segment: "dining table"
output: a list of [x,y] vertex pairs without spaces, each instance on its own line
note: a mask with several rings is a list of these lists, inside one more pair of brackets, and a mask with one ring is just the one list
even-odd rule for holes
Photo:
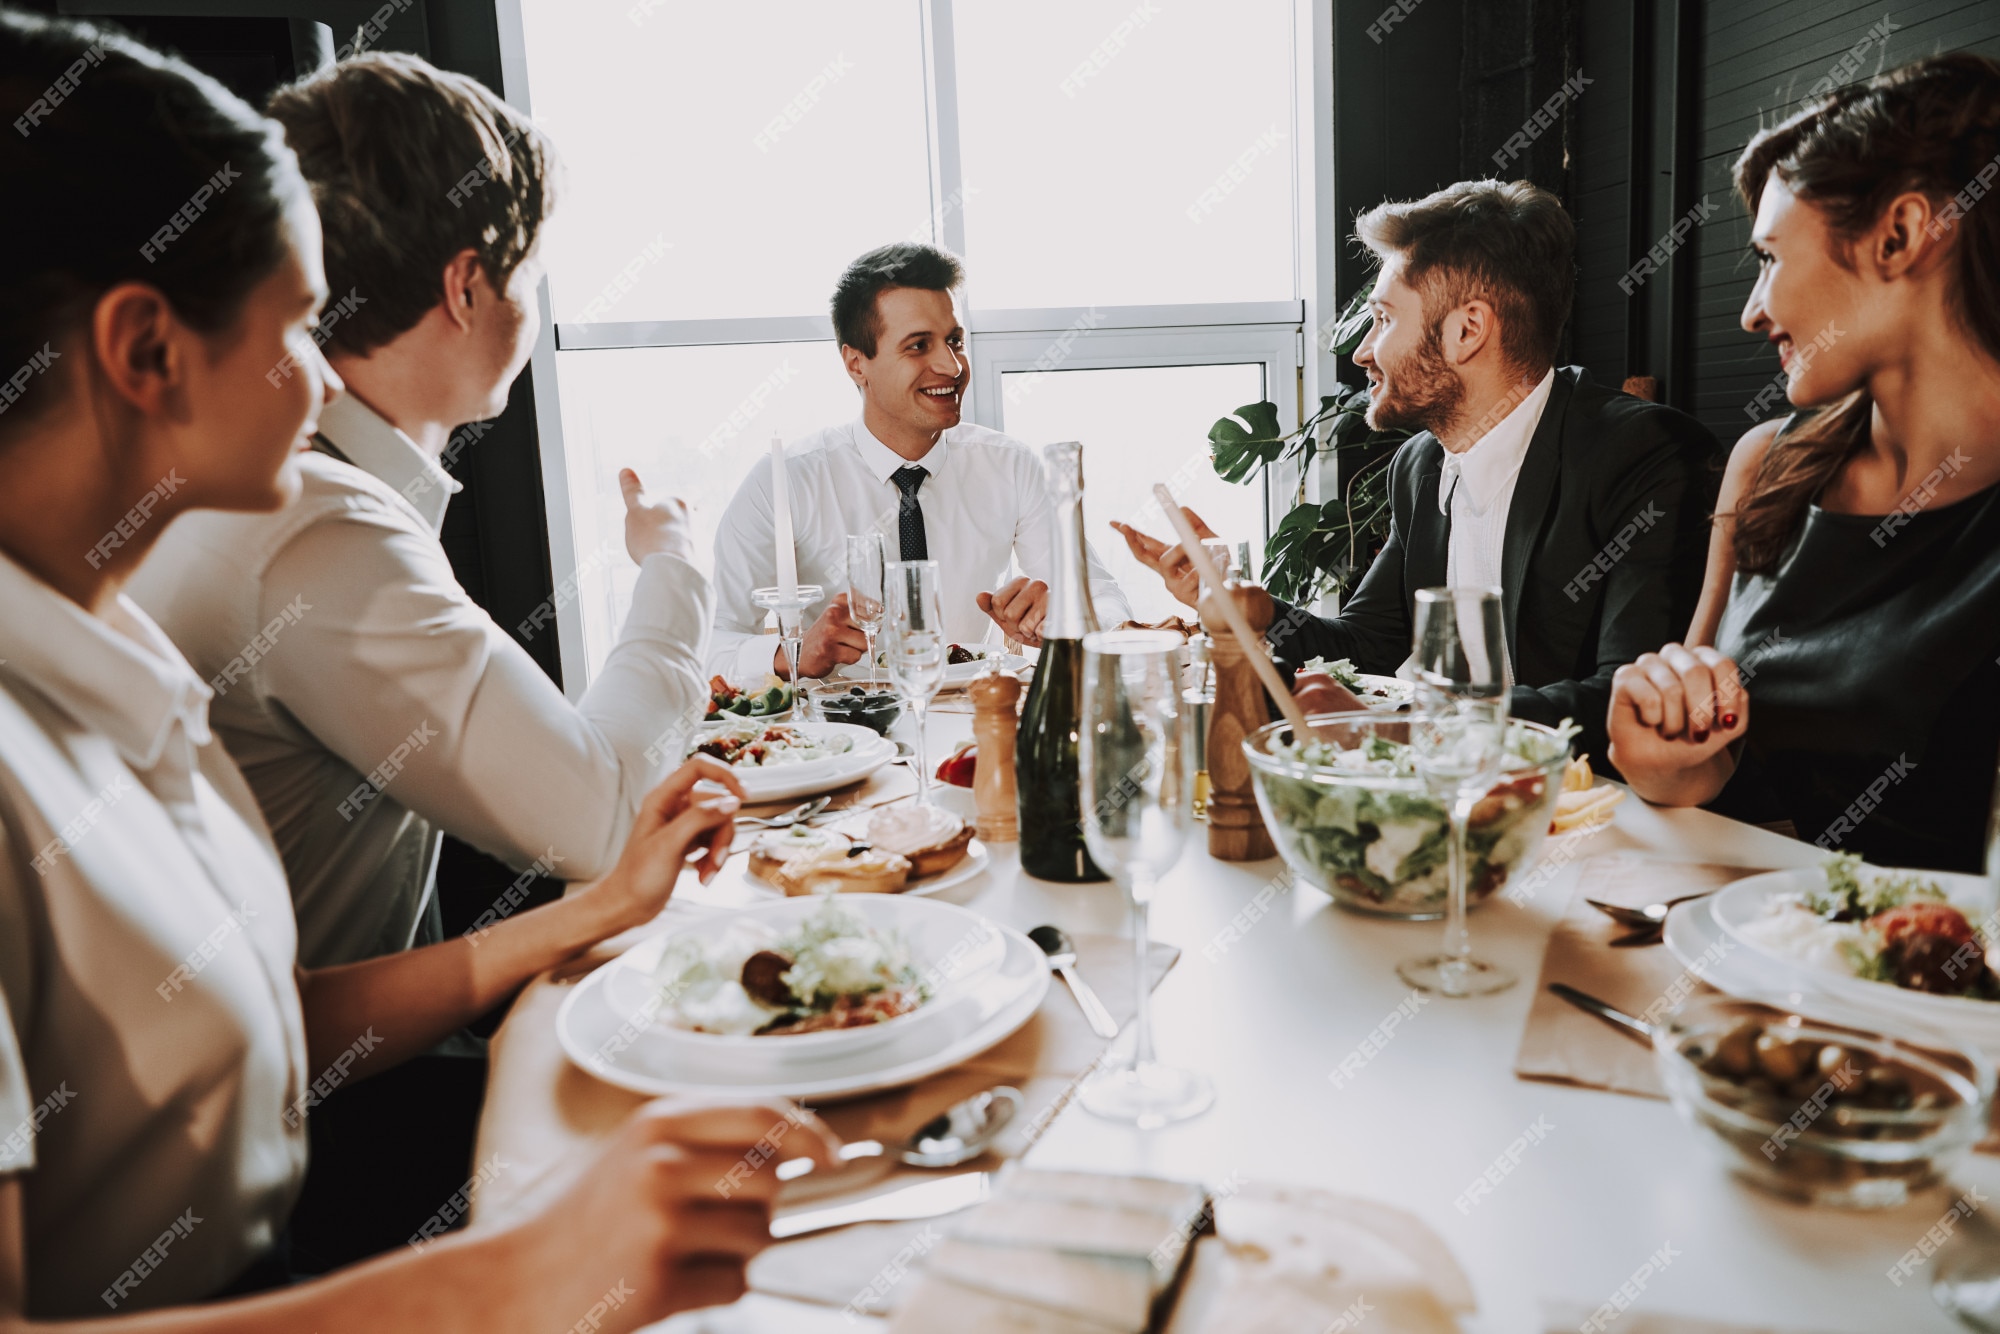
[[[1887,1276],[1967,1187],[2000,1192],[2000,1160],[1974,1154],[1942,1185],[1897,1208],[1860,1211],[1794,1204],[1737,1181],[1665,1100],[1519,1078],[1514,1068],[1544,949],[1585,865],[1611,852],[1756,870],[1818,865],[1820,848],[1698,809],[1655,808],[1629,794],[1606,825],[1549,845],[1531,893],[1487,901],[1470,918],[1477,953],[1514,971],[1520,982],[1497,995],[1414,1003],[1394,964],[1438,945],[1442,923],[1387,920],[1346,911],[1273,860],[1230,862],[1210,856],[1200,822],[1151,907],[1151,934],[1181,951],[1152,998],[1159,1058],[1206,1073],[1218,1092],[1212,1109],[1184,1123],[1147,1131],[1103,1121],[1072,1101],[1047,1126],[1023,1159],[1031,1167],[1319,1188],[1389,1204],[1428,1223],[1468,1275],[1477,1309],[1461,1318],[1467,1334],[1533,1334],[1571,1328],[1610,1301],[1621,1308],[1609,1331],[1704,1327],[1649,1323],[1671,1316],[1747,1329],[1822,1334],[1939,1334],[1961,1328],[1932,1303],[1925,1270],[1898,1284]],[[1053,884],[1022,873],[1013,844],[995,844],[983,874],[939,896],[1020,930],[1050,922],[1075,935],[1129,934],[1129,905],[1115,884]],[[523,1021],[551,1024],[547,1004],[509,1019],[493,1042],[496,1070],[510,1045],[533,1041],[539,1053],[493,1090],[482,1123],[478,1157],[529,1151],[533,1122],[509,1108],[564,1073],[545,1032],[523,1035]],[[653,1328],[681,1334],[798,1334],[883,1327],[871,1317],[752,1292],[733,1306],[685,1313]],[[970,735],[971,711],[944,699],[929,715],[927,753],[935,760]],[[1533,1138],[1495,1185],[1467,1201],[1468,1190],[1529,1128]],[[501,1206],[480,1195],[474,1222]],[[1058,981],[1047,1003],[1073,1004]],[[1110,1059],[1130,1047],[1129,1023]]]

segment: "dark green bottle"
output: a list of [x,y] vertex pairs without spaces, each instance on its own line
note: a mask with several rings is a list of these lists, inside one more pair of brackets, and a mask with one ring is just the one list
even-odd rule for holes
[[1017,730],[1016,775],[1021,865],[1032,877],[1059,882],[1094,882],[1108,879],[1090,858],[1082,834],[1078,739],[1081,725],[1083,636],[1099,628],[1090,598],[1084,552],[1082,504],[1082,446],[1074,441],[1046,446],[1043,450],[1056,504],[1055,547],[1040,655]]

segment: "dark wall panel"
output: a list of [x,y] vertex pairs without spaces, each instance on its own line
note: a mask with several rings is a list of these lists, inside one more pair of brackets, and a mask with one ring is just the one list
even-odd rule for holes
[[1868,43],[1849,67],[1855,80],[1930,53],[1965,48],[2000,57],[2000,4],[1992,0],[1902,0],[1885,12],[1891,28],[1878,36],[1886,8],[1877,0],[1739,0],[1704,5],[1697,188],[1722,207],[1695,235],[1696,287],[1691,335],[1695,411],[1726,444],[1753,425],[1745,409],[1780,370],[1766,341],[1743,332],[1737,322],[1755,276],[1746,251],[1750,221],[1729,184],[1732,164],[1756,129],[1783,119],[1862,42]]

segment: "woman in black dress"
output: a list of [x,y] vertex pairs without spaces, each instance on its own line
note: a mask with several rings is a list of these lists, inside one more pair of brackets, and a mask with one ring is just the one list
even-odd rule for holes
[[2000,202],[1987,196],[2000,190],[2000,62],[1961,53],[1929,58],[1836,93],[1751,141],[1736,165],[1736,184],[1755,218],[1751,242],[1761,268],[1741,323],[1777,343],[1798,415],[1748,433],[1734,450],[1720,497],[1709,587],[1686,645],[1671,644],[1618,671],[1608,720],[1613,760],[1640,796],[1662,805],[1707,804],[1741,818],[1790,821],[1801,838],[1881,864],[1978,870],[2000,751]]

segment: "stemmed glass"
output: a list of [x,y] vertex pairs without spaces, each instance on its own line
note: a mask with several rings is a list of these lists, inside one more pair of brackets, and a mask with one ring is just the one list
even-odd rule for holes
[[885,608],[885,548],[881,533],[847,534],[846,554],[849,589],[849,618],[866,635],[869,679],[870,687],[877,682],[877,668],[874,646],[875,637],[882,624]]
[[1099,1116],[1149,1129],[1197,1115],[1213,1104],[1214,1086],[1202,1075],[1155,1061],[1151,1029],[1148,916],[1158,881],[1179,861],[1192,824],[1194,749],[1191,721],[1179,688],[1186,653],[1180,636],[1170,631],[1131,630],[1088,633],[1083,640],[1083,724],[1078,742],[1084,839],[1093,860],[1130,893],[1133,910],[1136,1000],[1134,1044],[1128,1066],[1100,1071],[1084,1081],[1078,1093],[1086,1109]]
[[1450,815],[1449,882],[1445,936],[1440,954],[1404,960],[1397,967],[1398,976],[1418,990],[1455,999],[1488,994],[1513,986],[1517,978],[1509,969],[1473,958],[1467,922],[1468,878],[1467,831],[1473,806],[1486,795],[1505,768],[1511,674],[1504,631],[1501,591],[1497,588],[1457,587],[1422,589],[1415,594],[1413,641],[1420,713],[1410,719],[1412,749],[1417,769],[1432,792],[1448,804]]
[[943,683],[948,645],[944,632],[939,589],[939,565],[934,560],[888,562],[885,567],[885,649],[889,678],[909,710],[915,730],[914,753],[918,806],[929,805],[929,771],[927,765],[925,711]]
[[752,589],[752,604],[776,614],[781,647],[786,656],[792,694],[786,717],[786,722],[798,722],[802,716],[801,705],[803,690],[798,671],[805,625],[804,612],[822,600],[825,591],[817,584],[799,584],[789,597],[778,586]]

